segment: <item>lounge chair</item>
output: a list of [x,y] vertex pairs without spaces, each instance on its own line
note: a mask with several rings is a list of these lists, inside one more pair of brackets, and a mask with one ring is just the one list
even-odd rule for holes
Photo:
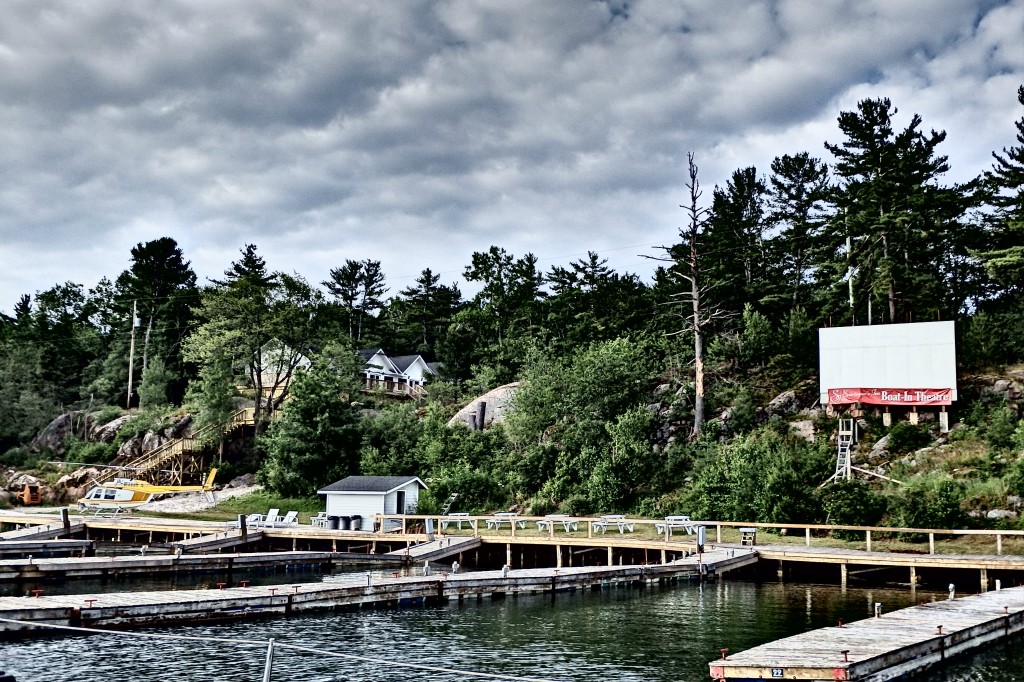
[[298,525],[297,517],[299,512],[297,511],[289,511],[282,517],[278,517],[272,521],[268,519],[266,526],[269,527],[286,527]]
[[[245,516],[245,524],[247,529],[260,527],[265,519],[261,513],[253,513]],[[237,519],[227,523],[227,530],[236,529],[241,529],[241,522]]]
[[261,521],[260,525],[264,527],[273,527],[275,523],[279,523],[281,520],[279,508],[271,508]]
[[328,527],[328,516],[326,511],[322,511],[315,515],[310,517],[310,524],[315,528],[320,528],[324,529]]

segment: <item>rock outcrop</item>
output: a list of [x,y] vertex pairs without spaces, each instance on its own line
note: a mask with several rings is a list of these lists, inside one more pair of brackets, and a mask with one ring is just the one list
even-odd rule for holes
[[[498,387],[488,392],[472,401],[456,413],[448,422],[449,427],[459,423],[465,424],[472,429],[484,429],[494,424],[503,423],[516,393],[522,382],[515,382]],[[481,424],[479,417],[483,413],[483,419]]]

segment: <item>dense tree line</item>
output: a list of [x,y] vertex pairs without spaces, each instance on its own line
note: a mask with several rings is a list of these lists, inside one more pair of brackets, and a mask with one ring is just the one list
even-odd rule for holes
[[[89,290],[69,281],[18,299],[0,323],[0,452],[22,445],[58,412],[110,404],[147,408],[188,404],[202,424],[224,424],[239,397],[256,400],[259,428],[255,459],[267,484],[286,494],[309,493],[335,477],[353,473],[430,475],[435,499],[455,491],[476,507],[518,504],[583,513],[615,508],[660,512],[683,506],[696,513],[775,520],[813,518],[829,511],[828,500],[782,492],[808,489],[828,472],[827,446],[798,442],[776,426],[755,428],[754,404],[814,376],[817,326],[956,319],[963,365],[978,368],[1024,359],[1024,115],[1016,123],[1016,141],[993,155],[992,169],[968,183],[946,184],[945,132],[926,130],[916,114],[901,128],[896,109],[888,99],[869,99],[840,114],[834,139],[823,142],[832,162],[804,150],[777,157],[766,171],[741,167],[704,199],[692,157],[685,224],[673,242],[650,255],[660,262],[650,281],[612,270],[598,252],[543,272],[534,254],[513,255],[499,246],[472,254],[463,274],[477,292],[468,297],[427,267],[411,285],[394,293],[378,260],[345,260],[317,287],[296,274],[270,271],[255,244],[245,244],[222,278],[200,284],[176,241],[168,237],[136,245],[123,272]],[[374,346],[439,362],[444,371],[424,409],[380,403],[359,393],[352,350]],[[522,379],[515,412],[504,426],[478,433],[444,426],[464,396]],[[750,480],[749,470],[765,472],[767,483]],[[137,386],[129,395],[129,370]]]

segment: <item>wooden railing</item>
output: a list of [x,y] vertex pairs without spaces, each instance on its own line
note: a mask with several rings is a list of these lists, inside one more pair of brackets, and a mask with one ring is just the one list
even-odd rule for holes
[[[788,538],[799,538],[801,530],[805,546],[810,547],[815,539],[819,540],[836,531],[863,533],[863,543],[857,542],[865,551],[872,551],[877,535],[914,535],[928,538],[928,554],[936,554],[936,541],[972,536],[992,538],[997,555],[1003,555],[1003,538],[1024,540],[1024,530],[994,529],[945,529],[836,525],[714,521],[692,520],[691,525],[715,529],[714,543],[723,543],[723,529],[755,528],[769,530],[786,531]],[[440,521],[473,521],[475,526],[474,535],[479,536],[481,527],[495,514],[473,516],[431,515],[374,515],[377,520],[391,520],[401,524],[401,529],[404,534],[411,524],[424,524],[427,519],[433,520],[436,532],[440,527]],[[692,543],[694,536],[682,534],[657,533],[653,526],[666,523],[663,519],[628,518],[629,523],[634,525],[636,531],[623,537],[651,536],[647,528],[654,532],[654,537],[667,542],[680,540]],[[537,522],[546,520],[545,516],[517,516],[516,519],[528,522],[525,530],[512,524],[511,537],[532,537],[554,535],[553,523],[546,531],[534,531]],[[599,517],[572,517],[579,522],[579,530],[575,537],[582,537],[585,530],[587,538],[594,538],[594,524],[604,521]],[[615,532],[601,537],[619,537],[619,533]],[[384,523],[380,523],[380,532],[384,532]],[[799,531],[790,535],[789,531]],[[566,535],[559,531],[558,536]],[[569,537],[575,536],[570,532]]]
[[[121,469],[106,469],[95,479],[95,483],[102,483],[117,477],[121,470],[126,470],[132,473],[132,477],[145,479],[148,474],[161,469],[174,459],[187,453],[201,450],[206,443],[208,437],[216,434],[219,425],[208,425],[191,434],[172,439],[126,463]],[[254,425],[255,421],[255,408],[249,407],[233,412],[224,432],[228,432],[240,426]]]

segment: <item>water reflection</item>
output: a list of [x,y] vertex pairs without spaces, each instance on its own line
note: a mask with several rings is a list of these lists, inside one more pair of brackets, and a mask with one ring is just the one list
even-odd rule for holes
[[[631,589],[524,597],[499,601],[473,599],[437,607],[331,613],[221,625],[153,629],[146,632],[190,635],[210,639],[188,642],[143,640],[119,634],[0,643],[0,665],[21,682],[95,679],[142,680],[183,679],[254,680],[262,678],[263,645],[229,644],[217,639],[275,639],[342,653],[460,669],[572,681],[708,681],[708,664],[723,646],[735,652],[770,640],[809,629],[872,616],[875,602],[883,602],[886,612],[916,603],[909,590],[859,589],[800,584],[770,583],[760,584],[727,581],[639,591]],[[343,660],[306,652],[278,651],[273,678],[274,682],[317,680],[369,680],[430,679],[436,682],[463,679],[460,675],[405,671],[367,662]],[[1006,649],[996,649],[928,678],[945,682],[1002,682],[1024,679],[1024,661],[1012,660]],[[365,579],[366,570],[325,578],[334,581]],[[945,597],[918,591],[917,598]]]

